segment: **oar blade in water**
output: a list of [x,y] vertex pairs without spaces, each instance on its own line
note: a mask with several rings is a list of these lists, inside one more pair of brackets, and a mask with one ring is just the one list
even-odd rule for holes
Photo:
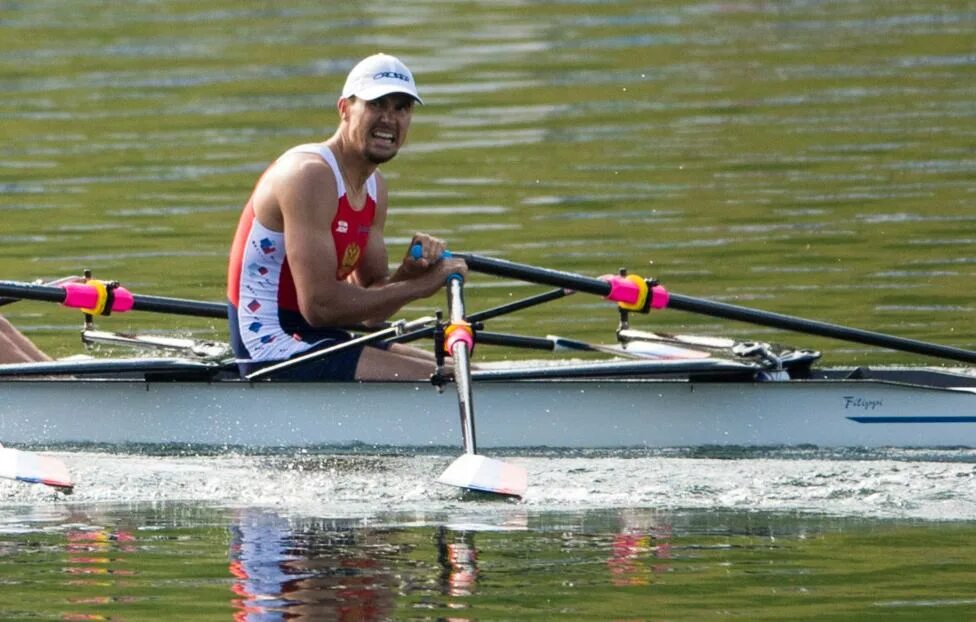
[[517,497],[523,497],[528,487],[528,479],[527,472],[523,467],[477,454],[466,453],[458,458],[443,472],[438,481],[442,483],[470,490]]
[[28,483],[39,483],[66,491],[70,491],[74,485],[69,472],[63,462],[55,458],[10,448],[0,447],[0,476]]

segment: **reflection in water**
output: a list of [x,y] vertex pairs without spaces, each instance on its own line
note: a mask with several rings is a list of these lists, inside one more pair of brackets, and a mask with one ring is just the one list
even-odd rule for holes
[[283,585],[291,578],[282,568],[283,563],[295,557],[286,554],[287,543],[291,531],[287,521],[274,514],[260,511],[245,511],[240,513],[237,523],[230,525],[231,537],[229,571],[236,579],[231,589],[239,597],[231,601],[236,611],[235,620],[270,619],[273,612],[282,612],[286,602],[280,598]]
[[[389,619],[403,606],[450,612],[456,617],[461,610],[472,610],[475,595],[484,598],[492,589],[480,594],[479,585],[486,577],[479,560],[482,554],[507,556],[517,566],[505,565],[492,580],[495,588],[512,576],[519,582],[532,582],[533,567],[542,560],[558,565],[569,559],[586,567],[587,558],[599,562],[594,568],[604,569],[584,578],[580,584],[619,590],[650,585],[658,575],[671,571],[672,524],[649,512],[623,512],[617,524],[605,537],[593,538],[561,530],[543,530],[521,540],[512,538],[512,527],[443,524],[429,529],[391,528],[372,529],[353,521],[292,521],[270,511],[248,510],[237,512],[231,525],[230,572],[234,578],[232,603],[237,621],[300,619],[369,621]],[[527,524],[513,531],[533,532]],[[567,536],[574,545],[565,547]]]
[[[520,527],[495,514],[488,521],[447,513],[430,516],[414,513],[359,519],[286,518],[270,510],[207,510],[177,505],[123,508],[124,516],[69,514],[53,521],[0,512],[0,619],[129,620],[165,616],[186,621],[221,619],[247,620],[532,619],[646,619],[650,611],[663,618],[681,610],[683,619],[711,619],[716,611],[732,611],[745,620],[760,617],[775,606],[778,619],[815,619],[818,603],[830,601],[854,618],[870,616],[882,602],[890,619],[916,619],[919,608],[940,619],[972,619],[971,576],[976,559],[971,522],[891,522],[764,513],[705,511],[670,512],[636,509],[591,512],[529,513]],[[924,542],[926,557],[940,561],[918,574],[918,542]],[[912,576],[912,589],[891,580],[891,576]],[[815,602],[796,596],[811,590],[821,595]],[[858,574],[856,586],[850,580],[852,567]]]
[[62,572],[71,577],[66,584],[84,589],[84,595],[66,597],[67,610],[61,614],[61,619],[70,621],[93,620],[108,620],[113,618],[101,614],[84,612],[75,608],[99,607],[119,603],[134,603],[141,599],[137,596],[121,594],[130,587],[122,577],[134,577],[138,572],[129,566],[130,559],[126,554],[137,552],[135,536],[131,532],[120,530],[115,532],[104,529],[91,530],[71,530],[66,535],[65,551],[69,554]]
[[648,585],[653,582],[653,575],[667,572],[671,567],[666,563],[652,563],[649,558],[660,560],[668,560],[671,556],[671,542],[673,531],[670,523],[657,521],[653,515],[638,513],[623,513],[621,517],[621,525],[612,537],[611,554],[607,561],[611,582],[615,587]]
[[441,577],[441,590],[444,595],[453,596],[469,596],[473,594],[478,579],[477,552],[474,542],[474,533],[467,531],[452,531],[443,526],[437,528],[436,539],[438,554],[438,562],[442,568]]
[[372,537],[368,531],[332,522],[315,522],[296,525],[272,512],[257,510],[246,510],[239,513],[236,522],[231,525],[230,572],[236,579],[232,587],[236,621],[300,619],[329,620],[387,620],[393,607],[396,586],[394,576],[386,569],[382,560],[370,554]]

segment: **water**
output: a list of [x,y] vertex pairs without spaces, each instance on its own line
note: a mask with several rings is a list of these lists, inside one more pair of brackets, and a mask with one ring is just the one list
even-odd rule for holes
[[694,450],[667,452],[537,452],[507,458],[527,467],[533,484],[522,502],[489,500],[431,482],[453,455],[450,449],[415,456],[334,454],[328,450],[196,456],[143,447],[145,453],[119,455],[88,450],[62,454],[82,483],[71,499],[58,499],[41,488],[1,482],[0,493],[7,500],[0,516],[0,582],[17,588],[0,591],[3,617],[154,619],[163,609],[191,619],[307,617],[311,619],[714,619],[733,615],[756,619],[969,618],[976,607],[970,588],[976,553],[970,543],[976,514],[976,457],[971,450],[846,452],[832,453],[812,449]]
[[[976,520],[976,452],[969,449],[852,449],[703,447],[655,450],[491,450],[490,455],[527,468],[530,487],[520,502],[476,503],[472,507],[486,515],[516,507],[523,512],[650,508],[662,511],[723,509],[896,519],[964,521]],[[395,449],[328,447],[251,451],[242,449],[177,451],[163,446],[142,446],[123,453],[81,447],[58,451],[79,483],[70,498],[41,487],[0,480],[0,488],[9,504],[26,505],[62,502],[71,504],[189,502],[222,507],[259,507],[291,516],[323,516],[353,519],[395,511],[425,516],[464,510],[459,489],[435,483],[439,475],[459,453],[459,448]]]
[[[410,515],[389,515],[370,521],[334,519],[292,519],[257,510],[224,511],[159,504],[139,507],[105,507],[71,515],[77,522],[34,536],[31,564],[16,569],[16,596],[5,590],[6,615],[32,611],[48,618],[82,620],[102,615],[116,619],[154,619],[165,602],[167,614],[193,619],[398,619],[719,619],[733,614],[755,619],[822,619],[885,618],[964,619],[971,610],[972,527],[964,524],[918,525],[903,522],[827,521],[814,517],[784,518],[762,514],[631,512],[548,513],[543,515],[513,511],[503,520],[489,521],[443,517],[440,526],[430,527]],[[21,516],[21,520],[46,527],[49,516]],[[0,577],[10,577],[11,565],[0,562]]]
[[[404,246],[415,229],[445,236],[453,247],[596,276],[625,266],[683,293],[968,348],[976,347],[971,281],[974,274],[976,102],[973,2],[643,2],[343,3],[130,2],[123,7],[82,0],[0,3],[0,265],[3,279],[51,279],[88,268],[139,293],[222,300],[225,255],[241,205],[266,164],[290,145],[329,136],[334,125],[333,101],[349,66],[378,49],[401,55],[416,72],[426,105],[417,111],[407,149],[384,169],[392,189],[388,241]],[[708,448],[617,454],[550,452],[506,457],[528,467],[533,487],[520,503],[464,498],[432,481],[454,455],[448,448],[416,456],[382,452],[223,452],[188,455],[173,448],[143,448],[118,455],[99,448],[56,448],[81,482],[73,498],[4,480],[0,487],[0,617],[53,619],[276,618],[284,611],[325,619],[710,619],[736,616],[751,619],[972,618],[973,457],[969,450],[830,453],[812,448],[743,449],[731,454]],[[579,295],[491,322],[490,330],[611,341],[617,314],[600,301]],[[670,312],[634,320],[637,328],[769,338],[824,350],[827,363],[927,362],[918,357]],[[78,353],[78,315],[45,303],[18,302],[1,310],[45,349],[58,356]],[[99,320],[109,331],[147,330],[223,339],[224,326],[210,320],[132,314]],[[468,307],[477,311],[538,289],[481,276],[468,284]],[[408,307],[409,317],[426,315],[441,302],[433,299]],[[480,347],[479,358],[526,356],[520,352]]]
[[[124,10],[83,2],[84,25],[62,20],[60,2],[6,4],[3,15],[0,186],[4,278],[31,279],[76,274],[86,267],[144,293],[222,300],[223,260],[241,206],[266,163],[293,144],[329,136],[335,123],[334,101],[348,65],[379,48],[396,51],[414,67],[427,103],[417,112],[407,149],[384,169],[392,188],[388,240],[402,245],[415,229],[442,235],[456,248],[597,275],[626,266],[677,291],[964,346],[975,342],[968,285],[974,266],[973,155],[972,5],[968,2],[706,2],[410,3],[409,8],[362,2],[340,7],[295,1],[269,8],[220,1],[201,7],[175,2],[129,4]],[[570,331],[579,338],[611,340],[615,314],[604,305],[577,297],[495,322],[495,330]],[[76,317],[45,305],[19,305],[4,310],[54,354],[74,354]],[[112,327],[167,329],[221,337],[223,326],[177,318],[132,316],[112,320]],[[796,335],[797,345],[831,350],[833,361],[897,361],[903,356]],[[654,315],[654,327],[756,334],[756,330],[675,312]],[[484,277],[469,285],[472,308],[488,306],[522,293],[523,286]],[[409,315],[429,312],[433,302],[408,307]]]
[[[157,619],[163,605],[167,615],[190,619],[394,619],[719,619],[737,614],[752,619],[966,619],[971,613],[972,525],[963,524],[924,525],[747,514],[640,511],[537,514],[512,510],[499,520],[445,516],[436,528],[408,515],[387,515],[370,521],[335,519],[291,519],[259,510],[224,511],[160,504],[137,507],[108,507],[72,513],[73,520],[33,536],[30,563],[18,568],[0,561],[0,578],[16,577],[17,589],[3,591],[7,618],[28,612],[55,619]],[[51,516],[21,516],[20,521],[46,527]],[[21,536],[4,535],[5,543]]]

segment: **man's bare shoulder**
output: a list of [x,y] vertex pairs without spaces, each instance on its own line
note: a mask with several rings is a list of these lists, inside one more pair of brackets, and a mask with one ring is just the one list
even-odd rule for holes
[[374,174],[374,178],[376,182],[376,188],[379,207],[385,210],[387,206],[388,198],[388,193],[386,180],[379,170],[376,170]]
[[273,170],[274,177],[276,182],[287,182],[299,185],[309,184],[320,185],[324,182],[331,182],[334,186],[334,174],[330,166],[317,154],[300,152],[285,154],[278,159]]

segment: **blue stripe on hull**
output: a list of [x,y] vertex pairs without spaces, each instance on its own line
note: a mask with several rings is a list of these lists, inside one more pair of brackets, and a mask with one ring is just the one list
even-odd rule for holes
[[917,416],[895,417],[886,417],[880,416],[874,417],[869,416],[865,417],[848,417],[848,419],[859,423],[883,423],[887,424],[894,423],[976,423],[976,416]]

